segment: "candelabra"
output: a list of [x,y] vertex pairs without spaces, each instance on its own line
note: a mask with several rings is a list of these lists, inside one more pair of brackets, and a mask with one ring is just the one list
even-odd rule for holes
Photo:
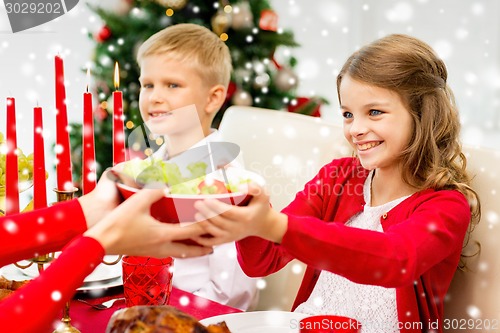
[[[61,320],[61,324],[57,327],[54,333],[80,333],[80,331],[71,324],[71,319],[69,314],[70,310],[70,300],[65,305],[63,312],[63,316]],[[56,194],[58,204],[60,202],[72,200],[76,191],[79,189],[75,188],[69,191],[62,191],[56,188],[54,190]]]
[[[47,254],[41,255],[27,260],[28,264],[17,263],[13,263],[19,268],[24,270],[36,263],[39,274],[43,272],[46,266],[45,265],[56,259],[56,253],[49,253]],[[70,311],[70,301],[67,301],[63,309],[63,315],[60,324],[53,333],[81,333],[78,329],[71,324]],[[56,194],[57,200],[55,204],[66,201],[72,200],[78,189],[76,188],[70,191],[62,191],[57,189],[53,189]],[[101,262],[106,265],[113,265],[117,264],[121,261],[122,257],[121,255],[111,262],[104,261]],[[6,199],[0,195],[0,216],[4,214],[4,208],[2,199]],[[22,211],[26,211],[33,208],[29,204],[28,207]]]
[[[22,269],[26,269],[30,267],[36,263],[39,274],[41,274],[45,268],[45,265],[49,263],[55,259],[55,253],[50,253],[42,255],[29,259],[29,263],[24,265],[19,263],[14,263],[18,268]],[[63,317],[61,320],[61,325],[53,333],[80,333],[80,331],[71,325],[69,313],[70,302],[68,301],[65,305],[63,312]],[[74,188],[73,190],[69,191],[61,191],[57,189],[53,189],[56,193],[57,197],[57,203],[74,199],[75,192],[79,189]]]

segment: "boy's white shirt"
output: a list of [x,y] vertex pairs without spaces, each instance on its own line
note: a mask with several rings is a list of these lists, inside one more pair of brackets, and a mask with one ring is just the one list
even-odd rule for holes
[[[200,257],[181,259],[174,259],[174,265],[173,284],[175,287],[235,308],[246,310],[255,306],[258,296],[258,292],[256,284],[256,279],[248,277],[242,270],[237,260],[235,243],[233,242],[214,247],[214,253]],[[192,146],[192,148],[200,146],[209,142],[221,142],[220,132],[215,129],[211,129],[211,133],[202,140]],[[164,144],[152,156],[163,159],[168,158],[168,153]],[[236,167],[242,166],[237,159],[229,164]]]

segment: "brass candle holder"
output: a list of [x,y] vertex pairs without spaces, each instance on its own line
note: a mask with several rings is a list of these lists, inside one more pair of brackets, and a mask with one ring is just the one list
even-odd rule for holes
[[[71,324],[70,311],[70,300],[65,305],[63,312],[63,316],[61,320],[61,324],[57,327],[54,333],[80,333],[80,331]],[[55,188],[53,189],[56,194],[58,203],[61,202],[68,201],[73,199],[75,194],[79,190],[76,188],[71,189],[73,190],[67,191],[62,191]]]

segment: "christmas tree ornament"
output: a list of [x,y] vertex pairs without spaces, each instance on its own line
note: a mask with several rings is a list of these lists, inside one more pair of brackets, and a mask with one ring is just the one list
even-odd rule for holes
[[231,15],[223,10],[219,9],[216,14],[212,17],[211,22],[212,30],[219,36],[223,33],[227,31],[231,25]]
[[298,85],[298,78],[297,76],[290,68],[286,67],[282,67],[282,68],[278,70],[275,76],[274,81],[276,87],[283,91],[287,92],[291,90],[296,88]]
[[97,59],[98,61],[96,62],[104,67],[111,67],[113,63],[113,61],[107,54],[103,54]]
[[264,73],[257,75],[254,80],[253,86],[256,88],[261,88],[268,87],[270,82],[270,77],[267,73]]
[[327,103],[324,99],[317,97],[308,98],[306,97],[298,97],[289,104],[287,108],[289,112],[302,114],[311,116],[316,117],[321,117],[321,112],[320,108],[322,104]]
[[253,104],[252,101],[252,96],[246,91],[237,89],[232,98],[232,102],[234,105],[245,106],[250,106]]
[[114,13],[116,15],[120,16],[124,16],[129,13],[131,9],[133,4],[133,0],[108,0],[104,1],[99,1],[99,8],[108,12]]
[[242,68],[238,68],[234,70],[234,77],[236,81],[236,82],[240,83],[243,82],[247,82],[249,81],[252,74],[252,71],[248,70],[250,69]]
[[136,7],[131,10],[131,17],[132,15],[135,19],[142,20],[146,20],[148,15],[145,11],[139,8]]
[[261,74],[266,72],[266,66],[263,61],[255,60],[254,62],[253,60],[252,67],[253,69],[256,74]]
[[276,13],[272,10],[268,9],[261,11],[261,15],[259,21],[259,28],[263,30],[276,32],[278,28],[278,17]]
[[186,0],[155,0],[155,2],[165,7],[173,9],[175,11],[180,10],[185,7],[188,1]]
[[110,28],[106,25],[105,25],[94,35],[94,38],[98,43],[102,43],[106,41],[110,38],[112,34]]
[[231,25],[233,29],[237,30],[241,29],[252,28],[254,24],[253,23],[253,15],[251,11],[250,4],[246,1],[233,5],[232,16],[232,21]]

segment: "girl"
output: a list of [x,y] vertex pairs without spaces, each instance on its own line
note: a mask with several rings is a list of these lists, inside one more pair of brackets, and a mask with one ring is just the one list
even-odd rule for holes
[[344,315],[359,320],[363,332],[426,332],[432,329],[442,332],[443,300],[460,259],[464,238],[479,219],[479,198],[469,186],[470,179],[465,170],[466,162],[459,141],[460,122],[452,93],[447,84],[447,71],[444,64],[426,43],[405,35],[389,35],[362,48],[348,59],[337,77],[337,90],[344,122],[345,137],[356,151],[357,157],[335,160],[324,166],[296,197],[294,201],[280,213],[270,209],[268,196],[256,186],[250,190],[254,197],[248,206],[224,211],[224,204],[214,200],[197,202],[200,217],[214,216],[219,211],[224,212],[199,224],[215,238],[200,238],[196,241],[207,246],[236,239],[241,266],[249,276],[263,276],[278,271],[295,257],[308,265],[293,308],[303,313]]

